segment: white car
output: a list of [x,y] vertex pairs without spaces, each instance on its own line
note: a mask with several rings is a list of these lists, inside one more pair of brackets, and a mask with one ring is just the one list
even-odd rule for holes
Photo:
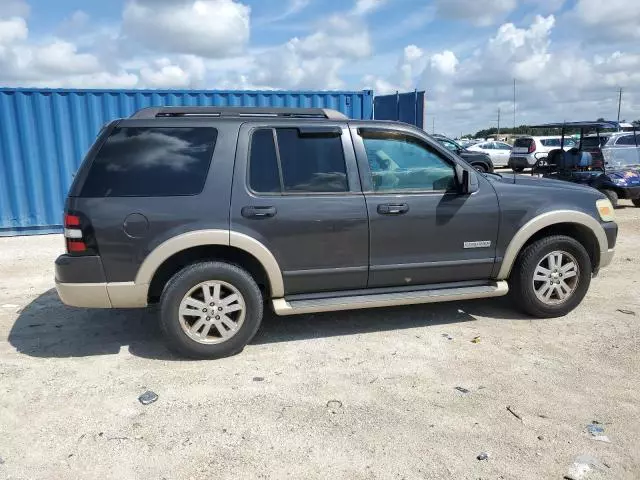
[[495,167],[506,167],[508,163],[510,154],[512,149],[512,146],[504,142],[494,141],[490,141],[476,144],[467,148],[472,151],[480,151],[489,155]]
[[[533,167],[539,159],[545,159],[550,151],[561,148],[561,136],[524,136],[516,139],[508,160],[508,166],[516,172],[520,172],[527,168]],[[563,148],[565,150],[569,150],[577,145],[575,141],[565,137]]]

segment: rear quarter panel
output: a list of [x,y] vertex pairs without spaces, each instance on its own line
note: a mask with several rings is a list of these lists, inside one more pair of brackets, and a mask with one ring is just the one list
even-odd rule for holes
[[[217,128],[218,133],[212,161],[203,190],[200,194],[191,196],[153,197],[118,197],[96,198],[68,197],[67,210],[81,212],[89,218],[92,224],[108,282],[126,282],[134,280],[140,266],[149,253],[163,242],[179,234],[195,230],[229,228],[229,212],[234,159],[239,124],[231,122],[210,123],[194,122],[198,125]],[[146,233],[133,238],[124,231],[124,221],[130,214],[137,214],[142,224],[146,218]],[[151,126],[195,126],[182,120],[178,122],[166,121],[154,121]],[[129,120],[123,122],[121,126],[149,126],[149,122]],[[144,230],[145,225],[139,227]]]

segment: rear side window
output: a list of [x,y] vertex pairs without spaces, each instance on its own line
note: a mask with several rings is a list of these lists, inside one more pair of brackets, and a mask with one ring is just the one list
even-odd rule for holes
[[[616,145],[636,146],[634,135],[626,135],[619,137],[616,143]],[[638,145],[640,145],[640,137],[638,140]]]
[[[561,139],[557,139],[553,138],[555,139],[543,139],[541,140],[541,144],[546,147],[560,147],[561,143]],[[568,141],[567,144],[569,143]]]
[[81,197],[149,197],[194,195],[202,192],[210,165],[217,136],[217,129],[205,127],[191,128],[166,128],[124,127],[114,129],[93,160],[80,194]]
[[301,135],[298,129],[275,129],[275,141],[274,137],[274,129],[257,129],[252,136],[249,163],[249,179],[251,190],[260,193],[304,193],[347,192],[348,188],[345,160],[340,136],[331,134]]
[[524,147],[528,148],[532,145],[533,140],[529,138],[517,138],[514,143],[514,147]]

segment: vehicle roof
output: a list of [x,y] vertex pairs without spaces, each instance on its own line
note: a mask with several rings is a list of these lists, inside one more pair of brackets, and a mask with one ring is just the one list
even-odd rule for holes
[[543,124],[531,126],[530,128],[596,128],[605,129],[609,128],[618,130],[619,126],[618,122],[610,121],[579,121],[577,122],[562,122]]

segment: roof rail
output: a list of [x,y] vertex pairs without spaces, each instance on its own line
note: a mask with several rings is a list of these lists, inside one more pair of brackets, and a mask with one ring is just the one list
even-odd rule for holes
[[135,119],[146,119],[168,117],[270,117],[293,118],[319,118],[333,120],[348,120],[347,116],[335,110],[318,108],[282,108],[260,107],[227,107],[175,106],[173,107],[150,107],[142,109],[133,114],[130,118]]

